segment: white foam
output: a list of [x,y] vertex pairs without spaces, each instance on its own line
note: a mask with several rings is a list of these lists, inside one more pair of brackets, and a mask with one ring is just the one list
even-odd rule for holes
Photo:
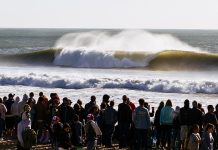
[[194,47],[189,45],[175,37],[169,34],[161,34],[153,33],[143,30],[122,30],[124,31],[117,32],[113,34],[109,32],[103,31],[92,31],[88,32],[70,33],[66,34],[57,40],[56,44],[55,45],[56,48],[65,48],[73,50],[84,49],[87,51],[97,50],[98,51],[114,51],[118,50],[134,52],[135,51],[151,52],[156,53],[163,50],[180,50],[195,51],[199,51],[199,48]]
[[[121,88],[124,89],[128,89],[144,91],[158,92],[165,93],[199,93],[212,94],[218,92],[218,82],[206,81],[182,81],[176,80],[156,79],[140,80],[132,79],[113,78],[115,77],[109,78],[89,77],[88,74],[86,78],[82,78],[78,76],[69,77],[65,76],[57,75],[56,76],[49,74],[39,74],[31,73],[27,75],[22,74],[18,75],[18,74],[14,76],[6,74],[0,74],[0,86],[11,85],[19,85],[35,87],[51,88],[74,89],[96,88],[113,89],[117,89]],[[85,75],[82,76],[85,77]]]

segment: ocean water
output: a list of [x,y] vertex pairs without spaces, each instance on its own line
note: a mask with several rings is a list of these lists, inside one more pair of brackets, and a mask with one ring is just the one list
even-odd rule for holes
[[77,29],[0,29],[0,96],[6,96],[10,91],[21,97],[25,93],[33,91],[37,97],[38,91],[43,91],[48,97],[51,92],[57,92],[61,98],[66,96],[74,102],[78,99],[82,99],[84,104],[89,101],[91,95],[96,95],[99,103],[101,102],[103,94],[109,94],[116,104],[120,103],[122,95],[127,95],[137,105],[138,98],[144,98],[152,106],[156,108],[160,101],[172,100],[174,106],[182,106],[185,99],[196,100],[202,103],[205,108],[209,104],[215,105],[218,94],[218,31],[216,30],[105,30],[99,30],[91,29],[87,30]]

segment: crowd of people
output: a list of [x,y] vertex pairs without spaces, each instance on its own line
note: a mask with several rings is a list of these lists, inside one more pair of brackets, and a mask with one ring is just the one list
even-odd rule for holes
[[41,91],[36,101],[33,91],[28,95],[24,94],[22,100],[11,93],[6,97],[0,98],[0,140],[4,140],[4,136],[16,136],[18,140],[17,148],[21,150],[31,149],[32,146],[37,143],[51,143],[54,149],[77,149],[86,146],[88,150],[95,150],[98,144],[102,145],[106,147],[112,148],[115,140],[119,142],[119,148],[128,148],[132,150],[145,150],[153,147],[158,149],[193,150],[216,150],[218,147],[218,136],[216,132],[218,128],[218,104],[215,112],[212,104],[207,106],[208,111],[206,113],[198,101],[193,101],[190,108],[190,100],[185,100],[183,107],[176,106],[174,110],[171,100],[161,101],[155,112],[153,106],[151,110],[149,104],[142,98],[138,99],[138,104],[134,104],[125,94],[122,97],[123,102],[118,105],[118,109],[114,108],[115,103],[108,94],[103,95],[101,104],[98,106],[95,95],[90,97],[90,101],[83,106],[81,99],[73,104],[69,98],[64,97],[61,104],[60,99],[57,93],[50,93],[50,100]]

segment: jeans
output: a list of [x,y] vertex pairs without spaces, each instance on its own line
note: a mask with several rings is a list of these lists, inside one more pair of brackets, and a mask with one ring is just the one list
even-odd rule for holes
[[114,125],[105,125],[105,146],[112,146],[112,139],[114,131],[114,127],[115,129]]
[[127,140],[129,136],[130,128],[130,123],[126,123],[120,122],[122,123],[118,123],[119,129],[119,136],[120,134],[119,139],[119,146],[120,148],[124,148],[128,146],[127,143],[128,143]]
[[136,139],[135,144],[135,149],[138,150],[147,150],[148,148],[147,144],[148,140],[148,130],[146,129],[136,129],[135,132],[135,141]]
[[97,145],[97,140],[89,140],[91,141],[87,141],[87,150],[95,150]]

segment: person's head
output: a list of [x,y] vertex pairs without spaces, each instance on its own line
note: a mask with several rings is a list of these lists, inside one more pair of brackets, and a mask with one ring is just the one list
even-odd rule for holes
[[12,98],[16,95],[11,93],[8,95],[8,99],[14,99]]
[[29,95],[25,94],[24,93],[22,101],[27,102],[28,100],[28,96]]
[[96,101],[96,96],[92,95],[91,98],[91,102],[95,103]]
[[102,101],[106,103],[109,103],[109,98],[111,97],[107,94],[104,94],[103,96],[103,100]]
[[213,113],[214,109],[213,105],[208,105],[207,108],[209,113]]
[[209,122],[206,126],[205,131],[211,133],[214,131],[214,125],[210,123]]
[[199,125],[195,124],[192,126],[192,133],[199,133]]
[[145,101],[143,100],[145,99],[141,98],[137,101],[139,101],[139,105],[142,106],[144,106]]
[[43,96],[43,92],[39,92],[39,97],[42,97]]
[[113,107],[114,107],[114,103],[115,104],[113,100],[110,101],[110,106]]
[[107,105],[105,102],[102,102],[100,106],[100,109],[106,109]]
[[79,98],[77,101],[77,103],[81,106],[82,106],[82,102]]
[[63,126],[63,128],[66,133],[70,133],[71,129],[69,124],[67,123],[66,122]]
[[189,100],[187,98],[184,102],[184,107],[189,107]]
[[170,99],[169,98],[166,102],[166,103],[165,107],[166,106],[172,107],[172,103]]
[[90,114],[87,115],[87,121],[95,120],[94,119],[94,115],[90,113]]
[[74,110],[76,111],[80,111],[81,110],[81,106],[77,103],[75,104],[74,105]]
[[24,106],[24,111],[29,112],[31,111],[31,109],[30,105],[26,104]]
[[21,99],[17,96],[15,99],[15,103],[16,101],[18,103],[20,100]]
[[60,118],[57,116],[53,116],[52,120],[52,124],[53,122],[54,124],[60,122]]
[[68,105],[71,106],[72,102],[72,100],[68,99]]
[[122,98],[123,102],[126,103],[127,103],[128,97],[125,95],[123,95]]
[[3,102],[4,104],[7,100],[7,96],[4,96],[3,98]]
[[42,103],[44,100],[44,98],[40,96],[38,99],[38,102],[36,103]]
[[162,100],[159,104],[158,109],[162,109],[164,106],[164,102]]
[[197,100],[196,102],[195,99],[192,103],[193,108],[197,108],[198,106]]
[[68,105],[69,102],[67,97],[64,97],[63,99],[63,103],[64,105]]
[[218,104],[215,106],[216,110],[217,112],[218,110]]
[[30,98],[33,98],[34,97],[34,93],[32,92],[30,92],[29,95]]

